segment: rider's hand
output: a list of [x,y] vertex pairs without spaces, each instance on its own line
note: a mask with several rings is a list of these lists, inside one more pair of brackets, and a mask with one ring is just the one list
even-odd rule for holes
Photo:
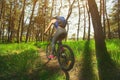
[[44,34],[46,34],[46,31],[44,31]]
[[48,34],[44,32],[44,35],[46,35]]

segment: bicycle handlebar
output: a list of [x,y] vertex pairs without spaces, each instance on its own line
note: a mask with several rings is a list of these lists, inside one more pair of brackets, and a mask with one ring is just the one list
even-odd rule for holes
[[44,33],[45,36],[48,36],[48,34]]

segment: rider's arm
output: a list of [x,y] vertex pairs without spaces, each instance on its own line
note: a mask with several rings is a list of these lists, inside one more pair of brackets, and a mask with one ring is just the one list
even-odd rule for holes
[[52,19],[45,31],[44,33],[46,33],[50,28],[52,24],[56,22],[56,19]]

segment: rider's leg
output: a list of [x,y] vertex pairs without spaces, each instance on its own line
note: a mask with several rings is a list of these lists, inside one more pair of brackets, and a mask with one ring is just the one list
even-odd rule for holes
[[[54,52],[55,48],[55,44],[59,37],[61,37],[61,34],[64,38],[65,38],[67,34],[66,30],[63,28],[59,27],[54,35],[52,41],[52,45],[51,43],[52,47],[52,54]],[[63,34],[64,35],[62,35],[62,34]]]

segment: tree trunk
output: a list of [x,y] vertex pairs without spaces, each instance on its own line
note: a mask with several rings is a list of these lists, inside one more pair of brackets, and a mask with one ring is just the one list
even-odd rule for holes
[[110,59],[110,55],[108,54],[105,42],[105,40],[102,29],[102,25],[100,20],[100,16],[98,10],[95,0],[88,0],[88,3],[92,19],[93,27],[94,29],[95,41],[96,55],[97,59],[99,76],[99,80],[119,80],[120,78],[120,76],[117,74],[119,73],[118,69],[111,58]]
[[22,16],[21,20],[22,24],[21,25],[21,30],[20,41],[22,41],[23,34],[24,22],[24,18],[25,10],[25,6],[26,0],[24,0],[22,12],[22,14],[21,18]]
[[29,36],[32,36],[30,34],[30,30],[32,22],[33,15],[35,7],[37,0],[35,0],[33,3],[32,13],[31,13],[29,25],[27,29],[26,39],[25,42],[28,42],[28,38],[30,40]]
[[14,29],[14,18],[12,16],[11,22],[11,26],[10,31],[11,29],[10,33],[11,31],[10,38],[10,42],[14,42],[13,41]]
[[93,26],[95,35],[93,36],[95,36],[96,48],[96,49],[100,50],[98,49],[103,49],[104,51],[108,50],[106,48],[105,41],[102,29],[102,26],[99,14],[97,6],[94,0],[88,0],[89,9],[91,14]]
[[105,39],[106,37],[106,29],[105,20],[106,22],[105,17],[105,7],[106,3],[105,5],[105,0],[103,0],[103,29]]
[[51,8],[50,19],[52,17],[53,13],[54,1],[55,0],[52,0],[52,10]]
[[87,2],[86,5],[88,16],[88,23],[89,21],[88,30],[88,42],[90,39],[90,31],[91,25],[90,14],[89,9],[87,5]]
[[9,14],[10,14],[9,18],[8,31],[8,36],[7,34],[8,38],[8,42],[10,42],[11,29],[11,25],[12,21],[11,23],[12,19],[12,2],[10,2],[10,9]]
[[80,8],[80,4],[79,0],[77,0],[78,2],[78,8],[79,16],[78,23],[77,36],[77,42],[79,39],[79,35],[80,23],[81,14],[80,11],[81,13]]
[[72,12],[72,8],[75,2],[75,0],[71,3],[73,4],[70,4],[70,0],[68,0],[69,2],[69,7],[68,14],[66,18],[67,22]]
[[6,12],[5,8],[5,4],[6,2],[4,0],[0,2],[3,4],[0,4],[0,39],[3,43],[4,39],[4,32],[5,22],[5,18],[4,20],[5,16],[5,10]]
[[102,28],[104,35],[105,38],[106,36],[106,32],[105,19],[105,1],[104,0],[100,0],[100,18],[102,22],[102,24],[103,30]]
[[85,40],[86,34],[86,17],[85,8],[85,4],[83,2],[84,14],[84,29],[83,36],[83,40]]
[[17,9],[16,11],[17,5],[17,0],[14,0],[12,4],[13,4],[13,8],[11,14],[12,14],[11,19],[11,31],[10,38],[10,42],[13,42],[15,33],[15,19],[17,18],[14,18],[18,15],[16,13]]
[[[69,2],[69,8],[68,13],[66,19],[67,23],[68,21],[68,20],[72,12],[72,8],[75,2],[75,0],[71,3],[73,4],[70,4],[70,0],[68,0]],[[69,23],[67,26],[67,34],[69,30]],[[67,41],[67,36],[66,39]]]
[[108,39],[111,39],[111,33],[110,30],[111,32],[109,20],[106,8],[106,0],[105,1],[105,14],[107,22],[108,30]]
[[120,40],[120,0],[118,0],[118,36]]

